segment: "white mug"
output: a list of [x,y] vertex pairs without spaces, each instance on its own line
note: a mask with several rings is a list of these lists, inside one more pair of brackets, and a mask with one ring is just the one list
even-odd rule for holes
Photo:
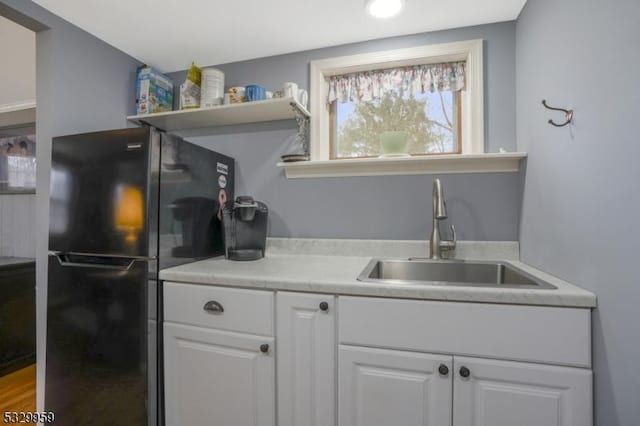
[[296,98],[297,100],[298,94],[298,86],[296,83],[292,82],[285,82],[283,86],[283,97],[287,98],[288,97]]
[[307,108],[308,102],[308,93],[307,91],[303,89],[299,89],[297,99],[300,104],[305,108]]

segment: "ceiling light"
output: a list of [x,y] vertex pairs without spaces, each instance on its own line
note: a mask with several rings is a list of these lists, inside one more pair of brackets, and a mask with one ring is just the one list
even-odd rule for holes
[[389,18],[399,13],[403,7],[404,0],[366,0],[366,9],[369,14],[377,18]]

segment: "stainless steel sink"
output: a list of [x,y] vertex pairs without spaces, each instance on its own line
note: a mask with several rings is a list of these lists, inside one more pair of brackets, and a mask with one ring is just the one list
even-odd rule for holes
[[411,284],[457,286],[484,287],[520,289],[557,289],[551,284],[532,276],[507,262],[477,261],[449,260],[401,260],[373,259],[359,275],[358,280],[364,282],[391,284]]

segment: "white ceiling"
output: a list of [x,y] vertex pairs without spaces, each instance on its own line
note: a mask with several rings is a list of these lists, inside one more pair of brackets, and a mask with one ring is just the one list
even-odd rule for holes
[[205,66],[393,36],[512,20],[516,18],[527,0],[408,0],[400,16],[386,20],[379,20],[365,14],[364,0],[106,0],[33,0],[47,9],[136,58],[167,72],[184,69],[194,60],[201,66]]

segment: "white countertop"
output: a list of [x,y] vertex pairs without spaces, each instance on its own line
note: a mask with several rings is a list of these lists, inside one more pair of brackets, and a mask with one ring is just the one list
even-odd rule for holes
[[0,256],[0,267],[17,265],[30,263],[35,262],[34,258],[12,257]]
[[[415,255],[421,255],[421,251],[415,251],[417,242],[401,242],[397,241],[381,242],[350,240],[302,240],[270,239],[265,259],[247,262],[235,262],[220,258],[209,259],[160,271],[160,280],[248,288],[396,298],[535,305],[591,308],[596,306],[596,298],[594,294],[515,260],[513,250],[518,248],[510,243],[482,243],[462,242],[459,258],[505,260],[528,273],[546,281],[558,289],[523,289],[411,284],[406,285],[369,283],[358,281],[357,277],[373,257],[406,258],[406,251],[410,250]],[[375,249],[376,245],[384,249],[384,255]],[[366,256],[358,255],[364,251],[368,252]]]

